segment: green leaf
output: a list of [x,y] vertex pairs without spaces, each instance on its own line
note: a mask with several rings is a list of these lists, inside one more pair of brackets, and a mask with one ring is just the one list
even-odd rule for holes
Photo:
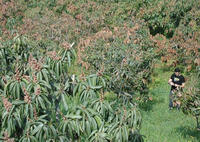
[[9,86],[9,91],[10,93],[12,91],[14,86],[15,86],[15,83],[13,81],[11,84],[10,82],[10,86],[9,84],[5,87],[7,90],[7,86]]
[[16,91],[16,95],[19,100],[20,98],[20,84],[18,83],[16,83],[16,89],[15,87]]
[[93,136],[95,136],[93,135],[99,131],[97,130],[93,130],[95,131],[92,131],[89,137],[89,139]]
[[64,119],[64,122],[62,123],[64,123],[62,128],[62,132],[65,133],[66,131],[67,126],[69,122],[70,121],[65,121]]
[[[87,108],[88,110],[92,115],[93,116],[98,115],[99,117],[99,112],[97,112],[97,111],[93,106],[91,110],[91,108]],[[91,106],[92,106],[92,105],[91,104]]]
[[91,89],[98,89],[102,88],[102,86],[90,86]]
[[61,59],[59,62],[59,69],[61,75],[63,73],[62,64]]
[[100,126],[99,131],[99,132],[103,132],[102,131],[104,127],[104,123],[106,122],[103,121]]
[[50,66],[45,64],[41,66],[44,68],[49,68]]
[[56,130],[53,125],[51,125],[49,126],[53,134],[53,137],[56,138],[57,134]]
[[74,122],[76,123],[76,128],[77,130],[76,131],[78,135],[79,138],[80,136],[80,132],[79,125],[78,121]]
[[67,111],[68,110],[68,106],[66,102],[64,94],[61,94],[62,99],[64,106],[65,110]]
[[57,80],[59,78],[60,74],[61,70],[60,72],[59,68],[60,70],[59,63],[58,61],[56,64],[56,74]]
[[42,130],[40,129],[42,129],[44,125],[41,123],[40,122],[40,126],[39,124],[32,132],[31,135],[34,135],[40,131]]
[[70,85],[68,81],[68,80],[67,80],[64,86],[64,90],[68,89],[69,87],[70,89]]
[[129,134],[128,133],[128,127],[125,123],[124,126],[123,131],[125,138],[125,140],[128,141]]
[[15,109],[15,105],[13,105],[10,110],[9,114],[8,119],[10,119],[14,109]]
[[57,90],[60,90],[61,89],[60,84],[61,83],[54,83],[53,86],[54,84],[54,88],[55,86]]
[[84,132],[85,130],[85,120],[86,122],[85,118],[85,114],[83,114],[82,124],[82,128]]
[[41,115],[38,119],[42,119],[46,117],[47,116],[49,115],[47,114],[43,114],[45,115]]
[[113,129],[114,130],[118,127],[119,123],[118,121],[117,123],[111,124],[111,128],[109,129],[108,133],[113,133]]
[[81,119],[82,117],[82,116],[75,114],[69,114],[64,116],[67,118],[74,119]]
[[103,82],[103,87],[106,87],[106,83],[104,79],[102,78],[101,77],[102,84]]
[[96,76],[98,75],[94,74],[89,75],[87,78],[97,77]]
[[21,129],[21,120],[19,116],[20,115],[18,115],[14,113],[13,114],[14,116],[16,121],[17,121],[18,124]]
[[45,69],[44,69],[41,71],[47,83],[49,83],[48,71]]
[[42,74],[40,70],[38,73],[37,71],[37,79],[38,81],[42,80]]
[[90,121],[86,121],[86,131],[87,135],[90,135],[91,133],[91,126],[89,122]]
[[30,142],[39,142],[36,137],[32,136],[30,136]]
[[98,125],[98,127],[100,127],[102,123],[102,121],[100,117],[96,115],[95,117],[94,115],[94,118],[96,121]]
[[64,60],[67,52],[66,50],[61,50],[59,51],[64,52],[62,56],[62,59],[60,60]]
[[71,59],[70,52],[67,52],[68,64],[70,67],[71,65]]
[[8,112],[6,111],[4,111],[2,115],[2,119],[5,120],[6,118],[7,116],[8,118]]
[[31,83],[27,85],[27,91],[29,91],[33,88],[34,84],[35,83]]
[[41,80],[37,83],[44,86],[48,88],[49,89],[51,89],[50,83],[49,85],[46,81],[42,80]]
[[33,118],[33,113],[34,113],[33,109],[33,105],[31,104],[29,104],[30,108],[30,117]]
[[97,134],[101,137],[101,138],[106,139],[105,136],[106,138],[107,134],[102,132]]
[[14,105],[18,105],[25,104],[25,102],[21,100],[16,100],[18,101],[13,101],[12,104]]
[[45,107],[43,99],[39,96],[38,98],[40,105],[42,108],[42,109],[46,109],[46,107]]
[[29,108],[27,103],[25,106],[25,114],[26,116],[30,113],[28,113]]
[[94,130],[97,130],[98,128],[98,126],[96,125],[98,125],[96,121],[92,116],[91,119],[92,120],[91,123],[92,127],[91,125],[92,131]]

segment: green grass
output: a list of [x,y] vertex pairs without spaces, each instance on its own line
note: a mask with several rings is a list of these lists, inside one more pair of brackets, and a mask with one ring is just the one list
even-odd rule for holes
[[156,68],[157,75],[154,79],[155,81],[153,86],[151,86],[151,96],[155,99],[149,103],[145,105],[140,105],[141,113],[143,121],[142,124],[140,133],[146,136],[144,137],[145,142],[199,142],[200,140],[200,131],[196,131],[196,119],[192,116],[183,114],[183,112],[175,109],[173,110],[168,110],[169,96],[170,87],[167,83],[167,82],[170,77],[172,73],[173,72],[167,71],[168,72],[163,72],[163,70],[157,69]]

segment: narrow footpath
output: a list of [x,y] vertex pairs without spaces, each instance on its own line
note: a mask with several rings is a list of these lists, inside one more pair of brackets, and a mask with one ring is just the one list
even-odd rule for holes
[[[157,74],[154,78],[154,82],[151,88],[151,89],[150,93],[154,100],[150,102],[148,102],[145,106],[144,104],[140,106],[141,113],[142,117],[142,124],[140,133],[146,136],[144,137],[145,142],[200,142],[200,131],[196,131],[196,121],[194,117],[190,115],[186,115],[180,110],[181,111],[174,109],[175,110],[170,110],[168,109],[169,97],[169,93],[170,87],[167,83],[167,82],[170,77],[172,73],[172,72],[168,71],[166,72]],[[163,72],[161,71],[156,71],[159,72]]]

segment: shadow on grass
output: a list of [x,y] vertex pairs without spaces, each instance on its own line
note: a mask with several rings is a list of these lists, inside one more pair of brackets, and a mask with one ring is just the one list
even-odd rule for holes
[[197,138],[195,139],[200,140],[200,131],[198,131],[198,130],[194,128],[194,129],[187,128],[182,126],[181,126],[177,128],[177,132],[178,131],[186,138],[190,137],[191,138]]
[[138,103],[139,108],[145,111],[151,111],[153,108],[153,106],[159,103],[163,103],[164,101],[164,99],[154,99],[151,101],[149,100],[148,102]]

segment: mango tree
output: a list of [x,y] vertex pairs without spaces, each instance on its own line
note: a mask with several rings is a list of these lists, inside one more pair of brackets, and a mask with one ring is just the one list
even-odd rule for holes
[[200,130],[199,118],[200,114],[200,80],[199,82],[200,76],[200,67],[197,67],[197,73],[194,75],[193,76],[191,80],[192,83],[191,83],[189,88],[188,88],[187,92],[185,92],[183,97],[182,100],[182,109],[185,114],[189,114],[193,115],[196,119],[197,125],[197,130]]
[[[6,56],[1,56],[2,61],[6,61],[11,59],[6,66],[5,62],[1,63],[3,69],[1,73],[0,82],[1,98],[0,105],[2,106],[0,115],[1,117],[0,125],[1,129],[0,134],[0,139],[7,141],[64,141],[68,142],[73,141],[125,141],[129,140],[142,141],[143,139],[139,132],[141,121],[141,117],[139,112],[135,106],[130,102],[126,102],[126,104],[114,102],[106,101],[104,94],[107,87],[110,77],[100,72],[88,76],[79,78],[74,75],[69,75],[67,71],[75,58],[73,49],[68,47],[66,43],[67,48],[60,50],[60,47],[56,47],[54,51],[49,50],[45,53],[47,54],[41,53],[34,54],[33,52],[28,53],[29,50],[24,50],[22,59],[20,54],[13,54],[15,49],[11,47],[5,48],[3,46],[3,52],[6,49]],[[33,45],[27,43],[26,47],[30,49]],[[19,49],[23,48],[25,45],[19,44]],[[11,70],[7,71],[8,65]],[[59,113],[61,118],[57,117]]]

